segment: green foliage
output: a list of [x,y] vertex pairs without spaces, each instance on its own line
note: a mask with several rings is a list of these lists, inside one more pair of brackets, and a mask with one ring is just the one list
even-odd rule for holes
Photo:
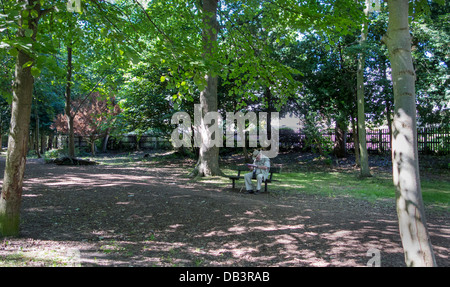
[[[296,80],[301,83],[297,96],[290,101],[290,111],[302,117],[306,118],[310,115],[314,116],[318,113],[323,118],[329,120],[333,119],[337,121],[348,121],[349,117],[356,111],[355,93],[356,89],[356,54],[353,45],[356,39],[354,36],[344,36],[333,40],[329,37],[324,36],[322,37],[316,34],[308,34],[303,36],[301,40],[290,46],[293,60],[291,61],[291,65],[298,70],[303,71],[302,75],[297,75]],[[325,47],[333,41],[334,47],[329,49]],[[354,81],[348,79],[355,79]]]
[[450,53],[450,48],[447,44],[450,40],[450,30],[447,24],[450,19],[450,5],[448,1],[443,5],[431,4],[429,13],[418,16],[412,24],[413,45],[412,54],[415,60],[415,67],[417,76],[416,87],[416,92],[418,103],[419,125],[426,126],[434,126],[432,125],[444,126],[450,122],[450,93],[448,89],[449,83],[448,73],[449,63],[448,56]]
[[46,160],[59,158],[62,154],[66,154],[63,150],[59,149],[53,149],[46,151],[44,154],[44,159],[46,159]]
[[[51,38],[47,35],[38,33],[34,23],[39,21],[52,9],[54,4],[47,1],[31,1],[31,6],[25,6],[23,2],[19,1],[7,1],[2,3],[2,7],[4,14],[0,14],[0,32],[1,30],[0,46],[8,50],[11,57],[16,57],[19,50],[27,54],[33,58],[33,61],[25,64],[31,67],[32,76],[38,77],[42,68],[51,65],[51,59],[47,56],[55,51],[52,44]],[[55,5],[62,7],[62,1]]]
[[161,74],[168,70],[155,67],[143,61],[137,64],[124,75],[124,83],[119,94],[119,104],[122,111],[118,120],[122,124],[121,132],[128,132],[136,131],[140,134],[152,129],[161,133],[167,134],[171,128],[170,121],[173,113],[183,107],[178,97],[173,95],[176,92],[168,88],[168,83],[162,80]]
[[[371,15],[368,41],[362,46],[357,44],[363,18],[361,2],[350,0],[303,1],[293,0],[258,1],[232,1],[220,2],[218,14],[218,41],[213,58],[205,59],[202,41],[202,12],[198,2],[193,0],[173,1],[162,0],[146,1],[123,0],[111,1],[83,1],[82,13],[68,13],[65,0],[36,1],[34,6],[26,10],[17,1],[4,1],[0,18],[0,60],[4,67],[0,73],[0,94],[10,101],[14,59],[20,49],[34,56],[34,61],[24,64],[30,67],[35,80],[35,96],[41,127],[46,130],[55,114],[61,111],[66,73],[66,46],[73,47],[73,62],[72,97],[81,99],[101,80],[96,90],[104,94],[117,93],[123,110],[117,119],[120,132],[133,131],[139,134],[152,129],[165,134],[172,129],[169,123],[171,115],[178,110],[192,112],[192,106],[205,84],[204,76],[207,71],[219,77],[219,107],[224,110],[279,110],[283,113],[293,112],[304,117],[312,111],[328,119],[347,121],[355,112],[355,56],[362,51],[366,54],[366,118],[374,125],[385,123],[386,105],[392,107],[392,94],[390,82],[381,71],[389,68],[385,46],[379,45],[387,24],[385,10]],[[427,4],[423,1],[415,1],[412,6],[412,30],[417,71],[417,84],[418,108],[421,124],[443,124],[449,121],[447,82],[448,56],[448,2]],[[38,33],[34,33],[27,21],[40,17]],[[269,87],[271,95],[270,100],[264,93]]]
[[330,138],[325,135],[326,130],[319,125],[324,123],[321,121],[319,115],[315,113],[311,113],[306,115],[305,122],[305,126],[303,130],[305,137],[305,147],[311,147],[313,152],[317,152],[324,156],[328,156],[332,152],[333,148],[333,143]]
[[57,114],[62,113],[64,108],[64,101],[62,95],[64,94],[62,85],[58,84],[58,80],[52,72],[45,68],[42,72],[39,77],[35,79],[34,90],[34,99],[32,105],[32,109],[30,126],[33,130],[36,129],[36,116],[39,116],[39,125],[40,133],[51,133],[53,130],[52,126]]

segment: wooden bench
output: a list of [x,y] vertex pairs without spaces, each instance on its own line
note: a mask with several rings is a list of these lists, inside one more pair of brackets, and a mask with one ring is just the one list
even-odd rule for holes
[[[240,179],[244,179],[244,176],[241,176],[241,172],[247,173],[251,172],[247,166],[239,166],[235,169],[237,170],[237,175],[235,176],[231,176],[227,177],[232,181],[232,187],[234,190],[235,186],[235,181]],[[270,167],[269,173],[269,177],[265,180],[263,180],[264,186],[264,191],[267,192],[267,184],[277,180],[274,179],[273,176],[274,173],[280,173],[282,168],[278,167]],[[252,179],[256,179],[256,178],[255,174],[252,178]]]

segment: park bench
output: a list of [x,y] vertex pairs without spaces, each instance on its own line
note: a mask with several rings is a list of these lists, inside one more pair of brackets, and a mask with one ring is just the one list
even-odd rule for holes
[[[249,168],[246,166],[239,166],[234,170],[238,171],[236,176],[228,176],[229,179],[232,180],[232,187],[234,190],[235,186],[235,181],[237,180],[244,179],[244,176],[241,176],[241,172],[244,172],[244,174],[250,172]],[[273,178],[273,174],[276,173],[280,173],[282,168],[278,167],[270,167],[269,173],[269,177],[264,181],[263,180],[264,186],[264,191],[267,192],[267,185],[268,183],[272,183],[274,181],[278,181]],[[252,179],[256,179],[256,178],[255,174]]]

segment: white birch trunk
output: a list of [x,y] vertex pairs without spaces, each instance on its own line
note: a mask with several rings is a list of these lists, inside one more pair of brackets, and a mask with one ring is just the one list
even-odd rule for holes
[[408,15],[409,7],[408,0],[388,0],[389,22],[387,33],[384,39],[389,51],[391,64],[394,93],[394,110],[392,153],[393,169],[393,180],[396,190],[397,211],[399,223],[399,228],[407,266],[436,266],[435,259],[426,224],[420,182],[417,143],[416,111],[415,94],[415,73],[412,61],[411,48],[411,37],[409,31]]

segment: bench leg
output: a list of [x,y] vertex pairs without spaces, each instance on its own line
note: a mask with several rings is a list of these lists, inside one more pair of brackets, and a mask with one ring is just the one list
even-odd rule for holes
[[235,186],[235,179],[232,179],[232,187],[234,190]]
[[265,192],[267,192],[267,181],[265,181]]

